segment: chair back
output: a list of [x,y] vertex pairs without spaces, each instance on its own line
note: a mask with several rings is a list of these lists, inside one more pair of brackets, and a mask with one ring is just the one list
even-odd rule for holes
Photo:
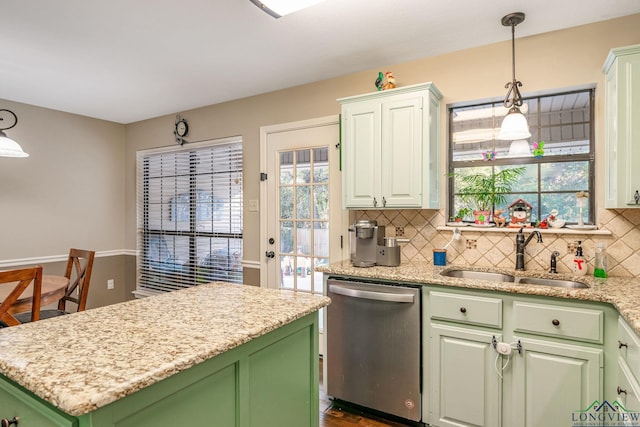
[[0,302],[0,323],[9,326],[15,326],[22,323],[14,317],[12,313],[12,307],[18,300],[28,286],[33,282],[31,318],[32,322],[40,319],[40,308],[42,280],[42,266],[37,266],[31,268],[2,271],[0,273],[0,286],[12,286],[7,283],[15,283],[13,289],[5,299]]
[[93,262],[94,261],[95,251],[84,250],[72,248],[70,250],[65,275],[69,280],[69,284],[65,292],[65,296],[60,299],[58,305],[58,310],[66,311],[66,302],[69,301],[77,304],[77,312],[84,311],[86,307]]

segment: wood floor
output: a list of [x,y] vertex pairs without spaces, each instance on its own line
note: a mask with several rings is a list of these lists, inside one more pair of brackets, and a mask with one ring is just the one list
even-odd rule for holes
[[370,414],[366,414],[357,411],[351,408],[342,408],[335,404],[325,395],[323,384],[323,380],[322,357],[320,363],[320,427],[383,427],[387,426],[396,427],[405,427],[409,424],[404,424],[380,418]]

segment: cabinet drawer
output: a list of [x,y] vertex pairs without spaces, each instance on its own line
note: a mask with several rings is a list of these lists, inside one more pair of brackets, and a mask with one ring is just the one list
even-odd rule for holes
[[[630,370],[630,366],[622,358],[618,358],[618,375],[617,390],[610,394],[613,395],[617,392],[617,400],[623,403],[623,404],[627,410],[639,410],[636,408],[640,408],[640,395],[638,394],[640,387],[634,377]],[[604,394],[609,395],[609,392]]]
[[430,315],[432,319],[439,319],[453,321],[470,324],[475,324],[500,328],[502,327],[502,299],[471,296],[431,291],[430,294]]
[[514,326],[514,331],[550,336],[555,336],[563,338],[603,344],[603,325],[604,313],[599,310],[574,308],[520,302],[516,301],[513,306]]
[[626,361],[626,362],[636,379],[640,379],[640,340],[637,335],[625,321],[621,318],[618,318],[618,346],[619,356]]

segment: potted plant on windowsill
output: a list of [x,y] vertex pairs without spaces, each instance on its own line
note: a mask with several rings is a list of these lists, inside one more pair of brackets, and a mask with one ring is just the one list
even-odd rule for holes
[[454,174],[457,179],[459,179],[460,187],[458,194],[462,201],[477,208],[473,212],[476,224],[488,225],[491,217],[491,210],[496,208],[496,206],[506,204],[506,199],[505,194],[510,193],[513,185],[524,172],[524,167],[517,168],[507,168],[495,173],[489,175],[482,173],[468,175]]
[[465,207],[464,208],[460,208],[457,212],[453,217],[451,217],[452,221],[457,222],[462,222],[464,218],[465,217],[471,215],[473,211],[472,209]]

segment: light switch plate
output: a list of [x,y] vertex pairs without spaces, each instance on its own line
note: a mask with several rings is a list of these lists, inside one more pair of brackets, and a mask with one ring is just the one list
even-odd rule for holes
[[248,205],[248,211],[251,212],[256,212],[259,210],[258,205],[259,207],[258,200],[249,200]]

